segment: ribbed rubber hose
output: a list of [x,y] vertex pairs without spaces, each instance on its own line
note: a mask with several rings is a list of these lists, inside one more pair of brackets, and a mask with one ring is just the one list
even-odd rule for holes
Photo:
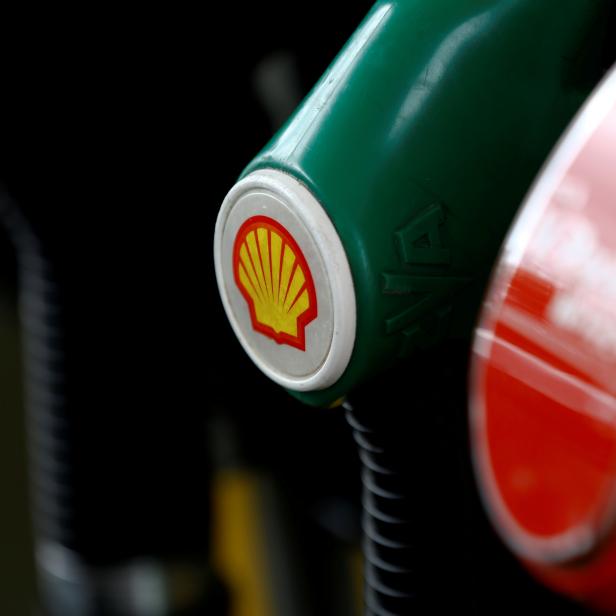
[[366,616],[399,616],[417,613],[418,604],[417,585],[417,555],[412,541],[413,533],[413,495],[409,493],[404,464],[394,456],[398,451],[386,430],[368,417],[360,417],[350,404],[344,402],[347,420],[353,431],[353,437],[358,447],[361,466],[363,516],[362,520],[364,565],[364,596]]
[[66,417],[64,333],[63,304],[50,260],[44,255],[42,246],[17,208],[4,195],[1,210],[3,221],[9,231],[17,252],[20,286],[20,315],[23,331],[24,364],[26,388],[26,404],[28,428],[32,508],[36,534],[64,545],[71,545],[71,530],[74,526],[71,515],[74,510],[71,501],[72,492],[68,449],[72,440],[69,433],[70,427]]

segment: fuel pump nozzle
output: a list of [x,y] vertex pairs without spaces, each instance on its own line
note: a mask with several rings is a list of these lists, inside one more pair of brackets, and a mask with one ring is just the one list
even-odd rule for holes
[[[529,0],[500,2],[479,0],[378,2],[296,112],[244,171],[223,202],[216,227],[214,253],[219,290],[229,320],[242,346],[261,370],[303,402],[314,405],[334,405],[382,369],[454,338],[469,339],[485,281],[501,240],[527,188],[556,139],[603,72],[599,50],[605,38],[607,2],[583,3],[567,0],[557,7]],[[406,577],[387,574],[410,568],[407,563],[371,558],[368,573],[368,614],[406,614],[416,595]],[[393,524],[405,522],[372,507],[365,509],[364,527],[379,517],[381,554],[402,554],[405,541],[386,537]],[[367,470],[374,480],[364,495],[369,502],[394,469],[376,466]],[[361,436],[375,431],[364,422],[353,426],[368,450],[382,445]],[[402,475],[401,492],[408,489],[409,476]],[[395,433],[394,423],[379,428]]]

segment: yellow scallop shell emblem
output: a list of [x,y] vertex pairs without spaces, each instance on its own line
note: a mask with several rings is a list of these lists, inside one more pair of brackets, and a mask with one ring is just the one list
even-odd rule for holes
[[277,221],[265,216],[256,216],[247,220],[239,230],[235,240],[233,260],[235,281],[240,291],[248,303],[253,329],[281,344],[286,344],[305,351],[305,327],[318,315],[315,288],[311,273],[303,253],[289,232]]

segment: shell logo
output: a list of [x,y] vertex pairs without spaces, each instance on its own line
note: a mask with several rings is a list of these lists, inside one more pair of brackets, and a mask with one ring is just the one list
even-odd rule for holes
[[238,231],[234,244],[233,267],[235,282],[248,304],[253,329],[281,344],[286,344],[305,352],[305,328],[318,314],[315,286],[306,260],[300,248],[289,232],[278,222],[266,216],[254,216],[245,221]]

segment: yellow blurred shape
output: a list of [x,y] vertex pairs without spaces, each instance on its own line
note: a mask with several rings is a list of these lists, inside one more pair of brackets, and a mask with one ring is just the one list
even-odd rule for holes
[[232,604],[230,616],[272,616],[274,612],[267,575],[267,564],[264,560],[265,550],[262,539],[261,510],[259,496],[259,479],[256,474],[237,469],[219,471],[214,478],[213,504],[214,524],[213,528],[214,540],[213,546],[215,565],[218,572],[229,586]]

